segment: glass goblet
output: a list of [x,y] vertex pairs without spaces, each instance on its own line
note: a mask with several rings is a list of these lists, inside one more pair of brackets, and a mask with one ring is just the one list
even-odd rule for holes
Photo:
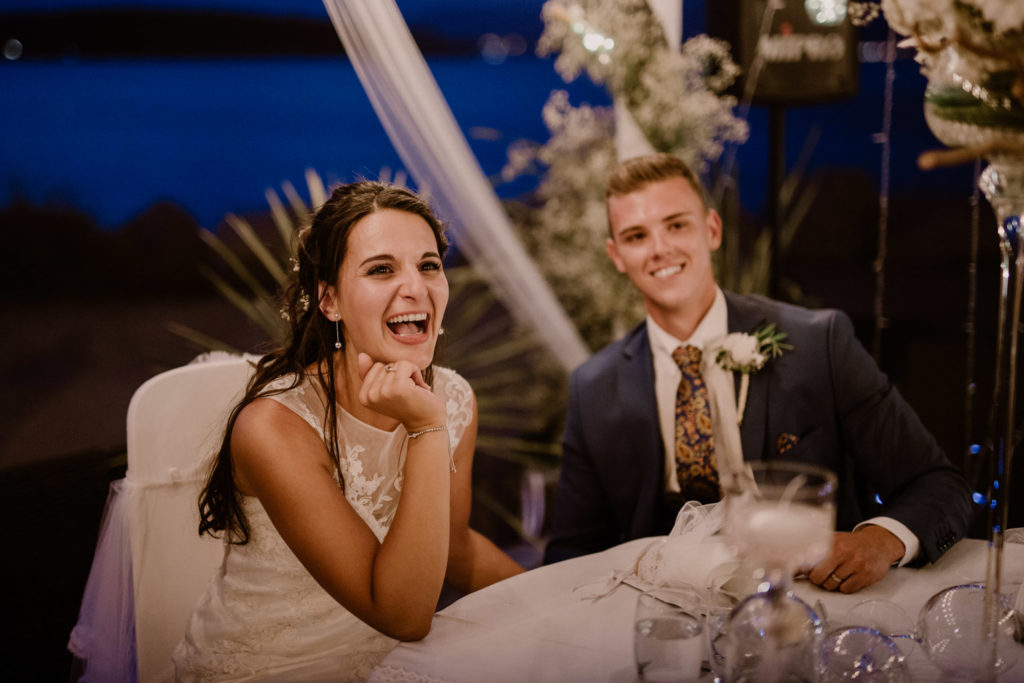
[[723,502],[725,509],[724,533],[737,547],[741,560],[763,567],[770,585],[788,588],[794,569],[813,565],[824,559],[831,550],[835,520],[835,495],[838,478],[830,471],[810,464],[788,461],[753,461],[745,464],[745,471],[725,482]]
[[999,596],[995,647],[986,639],[983,613],[985,593],[984,584],[965,584],[947,588],[935,594],[926,602],[919,615],[919,629],[922,645],[931,660],[949,678],[956,680],[985,680],[990,673],[1001,674],[1014,666],[1022,651],[1020,626],[1010,599],[1004,594]]
[[843,624],[853,627],[867,627],[877,631],[891,640],[900,650],[904,656],[910,656],[919,638],[912,618],[898,605],[890,600],[882,599],[869,599],[861,602],[854,606],[841,620]]
[[723,483],[725,512],[724,533],[736,547],[741,561],[762,568],[763,576],[758,595],[751,596],[731,613],[728,626],[729,640],[745,663],[734,661],[729,664],[736,674],[730,679],[769,682],[788,680],[811,680],[815,678],[823,629],[819,618],[812,609],[789,592],[794,569],[816,565],[830,553],[834,529],[837,479],[834,473],[810,464],[788,461],[756,461],[745,464],[745,471]]
[[791,592],[760,592],[749,596],[734,609],[729,617],[724,635],[720,640],[726,681],[733,683],[809,683],[818,680],[820,650],[824,631],[820,618],[809,605]]
[[821,652],[821,683],[838,683],[842,681],[868,681],[882,683],[902,683],[909,680],[905,664],[905,656],[891,638],[874,628],[863,626],[848,626],[831,631],[824,639]]

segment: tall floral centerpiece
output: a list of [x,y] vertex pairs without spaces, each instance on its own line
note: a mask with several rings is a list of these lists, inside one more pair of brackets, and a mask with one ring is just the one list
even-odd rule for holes
[[1003,532],[1007,524],[1011,467],[1013,458],[1017,357],[1024,265],[1022,226],[1024,219],[1024,3],[1019,0],[881,0],[882,9],[890,26],[914,45],[928,82],[924,95],[924,110],[927,123],[937,138],[952,149],[924,154],[919,161],[923,169],[983,158],[989,162],[978,184],[995,211],[1001,255],[1001,285],[999,302],[994,394],[990,413],[985,455],[990,456],[990,547],[982,619],[984,626],[988,680],[994,680],[996,669],[996,635],[1002,568]]

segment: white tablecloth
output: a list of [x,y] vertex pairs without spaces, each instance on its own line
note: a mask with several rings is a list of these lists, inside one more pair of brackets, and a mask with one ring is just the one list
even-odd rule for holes
[[[618,570],[628,569],[652,539],[637,539],[599,553],[535,569],[462,598],[435,616],[430,634],[422,641],[400,644],[371,676],[371,683],[402,681],[477,683],[481,681],[519,683],[523,681],[561,683],[572,681],[635,683],[636,677],[633,661],[633,619],[637,590],[624,584],[599,600],[584,600],[581,585],[599,583]],[[882,581],[854,595],[831,594],[803,581],[796,581],[795,592],[812,606],[820,599],[829,615],[843,615],[861,601],[880,597],[898,603],[914,621],[927,598],[951,585],[984,581],[988,543],[969,539],[958,543],[933,566],[893,569]],[[1006,544],[1004,554],[1004,584],[1019,583],[1024,576],[1024,545]],[[940,681],[940,674],[918,645],[907,660],[914,681]],[[999,680],[1024,680],[1023,661]]]

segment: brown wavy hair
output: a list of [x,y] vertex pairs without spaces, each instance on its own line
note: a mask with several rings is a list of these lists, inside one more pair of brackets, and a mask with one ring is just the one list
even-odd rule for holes
[[[320,282],[334,283],[346,254],[348,237],[356,223],[370,214],[387,209],[403,211],[423,217],[433,232],[440,256],[444,257],[448,245],[442,225],[424,200],[406,188],[373,181],[361,181],[338,186],[313,217],[311,225],[298,233],[296,255],[297,265],[283,291],[283,314],[290,323],[286,343],[260,358],[243,397],[230,413],[221,445],[198,501],[200,517],[199,533],[215,536],[224,533],[232,544],[248,543],[250,531],[242,506],[242,495],[235,484],[230,446],[231,435],[240,412],[255,399],[294,388],[311,374],[327,396],[324,420],[327,427],[326,445],[336,468],[340,465],[337,426],[335,371],[336,324],[322,315],[319,306]],[[294,375],[294,381],[285,389],[267,390],[268,384],[285,375]]]
[[677,178],[681,178],[688,182],[703,204],[704,208],[709,208],[707,193],[699,177],[684,161],[668,153],[654,153],[628,159],[617,164],[606,183],[605,194],[606,200],[614,196],[624,196],[640,190],[652,183]]

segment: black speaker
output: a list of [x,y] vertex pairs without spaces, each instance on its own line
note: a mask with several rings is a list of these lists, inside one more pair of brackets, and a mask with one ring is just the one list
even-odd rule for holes
[[[857,30],[845,15],[835,24],[820,23],[815,8],[835,4],[827,0],[711,0],[707,7],[708,33],[731,43],[733,59],[742,67],[742,73],[732,92],[738,96],[743,96],[748,79],[756,75],[752,104],[785,104],[794,105],[824,103],[853,97],[859,88],[858,69]],[[775,5],[769,28],[764,36],[759,35],[769,2]],[[753,75],[752,66],[758,53],[763,57],[759,72]]]

